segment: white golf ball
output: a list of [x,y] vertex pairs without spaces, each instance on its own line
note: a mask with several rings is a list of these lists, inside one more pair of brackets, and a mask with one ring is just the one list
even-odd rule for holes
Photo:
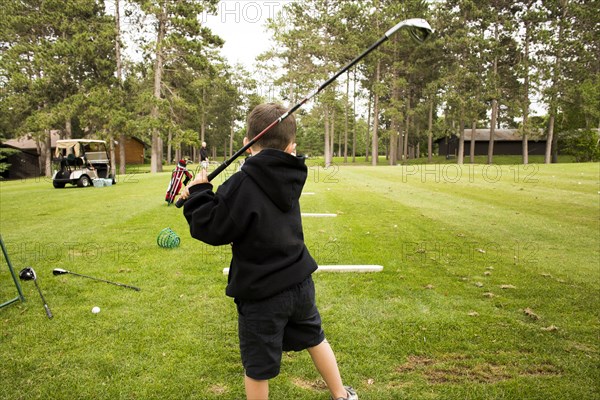
[[96,306],[92,308],[92,313],[95,314],[99,313],[100,312],[100,308]]

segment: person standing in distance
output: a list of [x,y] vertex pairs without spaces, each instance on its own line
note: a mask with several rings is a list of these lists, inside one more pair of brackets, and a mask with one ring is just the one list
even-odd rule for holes
[[207,148],[207,143],[203,141],[202,146],[200,150],[200,162],[203,170],[208,170],[209,160]]

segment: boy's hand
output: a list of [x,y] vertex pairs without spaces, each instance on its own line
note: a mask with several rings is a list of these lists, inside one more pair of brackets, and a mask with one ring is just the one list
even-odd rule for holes
[[203,183],[208,183],[207,173],[206,169],[201,169],[201,170],[198,174],[193,181],[192,181],[185,187],[183,189],[181,193],[180,198],[186,200],[189,196],[189,188],[195,185]]

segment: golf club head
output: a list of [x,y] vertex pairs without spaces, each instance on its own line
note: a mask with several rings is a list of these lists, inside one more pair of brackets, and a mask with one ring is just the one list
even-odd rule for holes
[[34,280],[36,279],[36,275],[34,270],[30,267],[26,267],[19,272],[19,278],[24,281]]
[[411,37],[420,43],[424,42],[431,34],[433,30],[430,25],[426,20],[419,18],[415,18],[402,21],[392,28],[385,34],[388,38],[400,29],[403,28],[407,28]]
[[425,28],[421,27],[412,27],[410,28],[409,29],[409,33],[417,42],[421,43],[427,40],[427,39],[433,31],[430,29]]
[[54,268],[52,272],[54,276],[66,274],[70,273],[69,272],[63,269],[58,268]]

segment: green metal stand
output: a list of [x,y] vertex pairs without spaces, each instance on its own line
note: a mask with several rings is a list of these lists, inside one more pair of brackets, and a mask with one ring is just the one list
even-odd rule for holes
[[16,276],[11,263],[4,243],[0,234],[0,245],[2,249],[3,254],[16,287],[18,292],[18,297],[15,298],[0,304],[0,309],[15,302],[18,301],[24,302],[25,300],[19,281]]

